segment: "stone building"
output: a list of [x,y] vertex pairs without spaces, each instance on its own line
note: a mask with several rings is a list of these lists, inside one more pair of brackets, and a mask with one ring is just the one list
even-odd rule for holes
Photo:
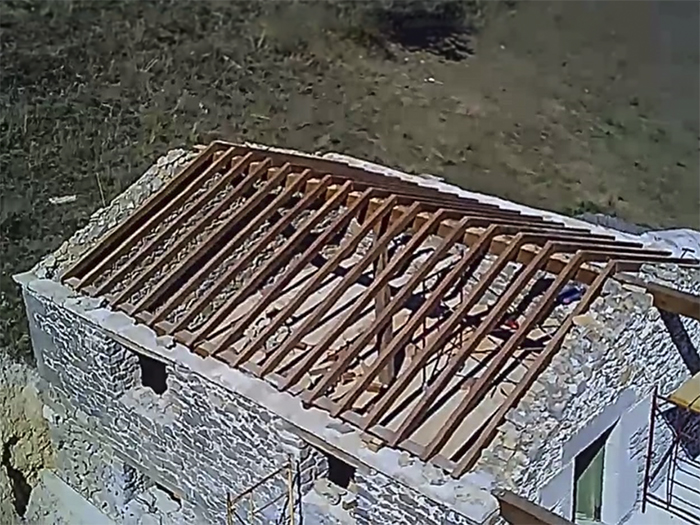
[[24,294],[33,345],[43,383],[45,411],[57,449],[57,476],[116,523],[492,524],[508,517],[503,510],[517,494],[567,519],[584,517],[620,524],[639,503],[647,465],[658,471],[671,438],[669,429],[659,425],[647,463],[650,404],[655,385],[669,393],[690,376],[697,358],[700,274],[692,264],[622,233],[458,189],[429,176],[415,177],[337,155],[315,157],[273,149],[216,142],[196,153],[173,151],[31,272],[16,276]]

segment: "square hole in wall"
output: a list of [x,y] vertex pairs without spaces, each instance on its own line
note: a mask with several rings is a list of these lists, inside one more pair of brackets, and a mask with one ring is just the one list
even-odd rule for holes
[[348,488],[351,481],[354,479],[356,468],[350,465],[338,458],[332,455],[326,453],[325,455],[328,463],[328,469],[327,480],[342,488]]
[[137,354],[139,364],[141,380],[142,385],[153,390],[153,392],[159,395],[163,394],[167,388],[167,378],[166,365],[162,362],[141,354]]

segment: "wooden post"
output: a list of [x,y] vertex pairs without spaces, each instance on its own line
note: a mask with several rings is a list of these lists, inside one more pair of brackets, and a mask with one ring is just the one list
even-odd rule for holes
[[[375,319],[379,319],[390,300],[390,289],[388,283],[379,292],[375,299]],[[393,337],[393,323],[389,322],[377,335],[376,349],[378,354],[384,350]],[[379,375],[379,381],[384,385],[388,385],[393,381],[396,372],[393,359],[391,359],[382,370]],[[375,263],[374,268],[374,272],[375,278],[382,273],[388,262],[388,250],[385,248]]]

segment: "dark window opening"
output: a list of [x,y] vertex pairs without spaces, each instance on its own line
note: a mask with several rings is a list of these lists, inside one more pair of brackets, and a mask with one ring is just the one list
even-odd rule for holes
[[157,394],[160,395],[166,391],[167,387],[167,377],[165,363],[156,360],[144,355],[138,354],[139,363],[141,374],[141,382],[143,386],[150,388]]
[[328,462],[328,480],[336,485],[348,489],[350,481],[354,479],[356,468],[349,465],[343,461],[331,455],[325,454]]
[[170,490],[162,485],[158,483],[156,483],[156,488],[167,495],[171,500],[180,504],[181,504],[182,500],[181,496]]

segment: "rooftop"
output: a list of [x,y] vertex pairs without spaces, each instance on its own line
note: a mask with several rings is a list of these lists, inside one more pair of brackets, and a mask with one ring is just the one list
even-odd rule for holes
[[[204,357],[217,360],[267,381],[271,385],[343,420],[384,445],[405,450],[450,471],[457,478],[471,469],[509,410],[519,402],[559,348],[578,315],[583,315],[610,278],[640,283],[628,274],[648,263],[688,263],[626,238],[483,199],[459,196],[336,161],[215,141],[199,153],[184,169],[106,235],[61,276],[62,283],[86,295],[106,298],[110,305]],[[659,286],[648,287],[655,300],[684,313],[693,308],[679,292]]]

